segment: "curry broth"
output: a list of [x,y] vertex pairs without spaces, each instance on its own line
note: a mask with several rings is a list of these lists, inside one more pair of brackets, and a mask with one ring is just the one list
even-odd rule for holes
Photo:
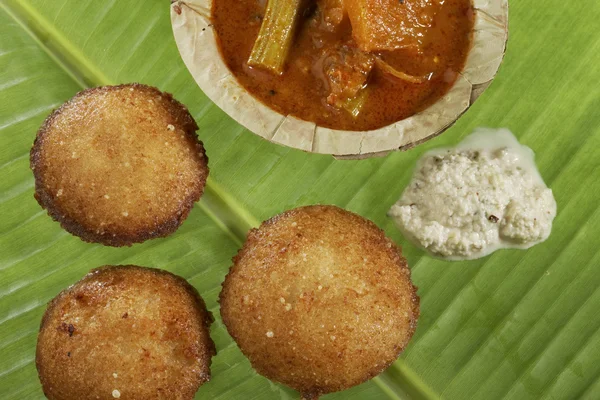
[[333,33],[323,27],[324,22],[319,9],[309,7],[298,27],[292,48],[288,56],[284,73],[279,75],[247,66],[247,62],[261,25],[266,4],[265,0],[213,0],[212,18],[221,54],[226,64],[242,86],[258,99],[281,114],[294,116],[315,123],[320,126],[343,130],[373,130],[406,118],[428,107],[445,94],[450,88],[463,68],[470,48],[473,25],[473,13],[471,0],[445,0],[425,38],[421,53],[405,49],[377,52],[384,60],[395,68],[409,74],[421,76],[431,74],[429,80],[416,84],[391,78],[374,67],[367,83],[369,90],[368,98],[357,117],[353,117],[348,111],[331,106],[325,100],[328,94],[327,85],[319,74],[318,63],[322,61],[321,48],[329,46],[335,49],[352,40],[352,29],[346,17]]

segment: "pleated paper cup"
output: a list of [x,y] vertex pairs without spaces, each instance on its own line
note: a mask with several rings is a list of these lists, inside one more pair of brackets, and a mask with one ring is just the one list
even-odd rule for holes
[[367,131],[348,131],[331,129],[319,126],[314,123],[276,112],[255,98],[238,83],[223,61],[219,52],[214,29],[211,22],[211,12],[212,0],[175,0],[171,5],[171,18],[174,35],[179,51],[186,66],[199,86],[210,99],[235,120],[254,133],[272,142],[309,152],[333,155],[337,158],[356,159],[385,155],[391,151],[409,149],[442,133],[464,113],[492,82],[504,56],[508,34],[508,0],[473,0],[475,20],[472,44],[465,67],[450,90],[434,104],[415,115],[378,129]]

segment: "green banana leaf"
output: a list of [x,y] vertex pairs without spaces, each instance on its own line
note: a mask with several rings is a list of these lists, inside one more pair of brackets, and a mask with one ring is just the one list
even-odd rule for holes
[[[95,266],[128,263],[167,269],[185,277],[197,288],[217,318],[211,332],[219,353],[213,360],[212,380],[198,390],[197,399],[295,399],[299,395],[256,374],[228,335],[219,318],[217,298],[223,278],[248,229],[276,213],[299,205],[319,203],[335,204],[359,213],[379,224],[405,250],[421,300],[421,316],[415,337],[400,359],[378,378],[345,392],[328,395],[324,399],[549,399],[600,398],[600,132],[600,5],[599,1],[511,0],[509,51],[494,83],[460,121],[443,135],[411,151],[363,161],[337,161],[329,156],[309,154],[265,142],[234,122],[203,95],[183,65],[172,38],[167,0],[0,0],[0,399],[43,399],[34,363],[37,330],[47,301]],[[211,175],[205,195],[176,234],[129,248],[110,248],[84,243],[65,232],[42,211],[33,197],[33,177],[29,169],[29,150],[39,126],[48,113],[84,87],[136,81],[146,83],[170,92],[189,107],[197,122],[210,159]],[[481,260],[450,263],[432,259],[406,242],[384,214],[408,183],[415,160],[429,148],[456,143],[476,126],[508,127],[536,153],[541,174],[553,190],[560,209],[550,239],[527,251],[503,250]]]

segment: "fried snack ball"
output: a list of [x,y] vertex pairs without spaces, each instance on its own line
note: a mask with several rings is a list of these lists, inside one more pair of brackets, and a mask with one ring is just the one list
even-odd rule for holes
[[198,388],[210,379],[211,357],[216,354],[215,346],[209,335],[209,328],[213,318],[196,290],[182,278],[162,270],[133,266],[107,266],[93,270],[77,283],[62,292],[50,302],[42,320],[37,344],[36,363],[44,394],[51,400],[94,399],[192,399]]
[[307,206],[287,211],[265,222],[257,229],[251,231],[225,279],[220,297],[222,319],[229,332],[258,373],[300,391],[305,398],[316,398],[320,395],[349,388],[376,376],[396,360],[413,335],[419,314],[419,299],[410,278],[410,272],[399,248],[373,223],[357,215],[334,206]]
[[39,130],[30,154],[30,162],[35,178],[35,198],[64,229],[86,241],[112,246],[126,246],[153,238],[166,236],[177,230],[203,192],[208,173],[207,158],[202,144],[195,132],[198,128],[187,109],[170,95],[155,88],[139,84],[128,84],[117,86],[105,86],[82,91],[51,114]]

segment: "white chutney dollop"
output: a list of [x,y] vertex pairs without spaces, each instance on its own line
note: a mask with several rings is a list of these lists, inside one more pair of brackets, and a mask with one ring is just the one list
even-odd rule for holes
[[456,260],[483,257],[500,248],[528,248],[547,239],[550,234],[557,207],[551,190],[545,184],[536,167],[532,150],[520,144],[511,132],[505,129],[496,130],[479,128],[454,148],[436,149],[425,154],[418,162],[411,182],[395,205],[390,209],[389,214],[407,238],[436,256]]

